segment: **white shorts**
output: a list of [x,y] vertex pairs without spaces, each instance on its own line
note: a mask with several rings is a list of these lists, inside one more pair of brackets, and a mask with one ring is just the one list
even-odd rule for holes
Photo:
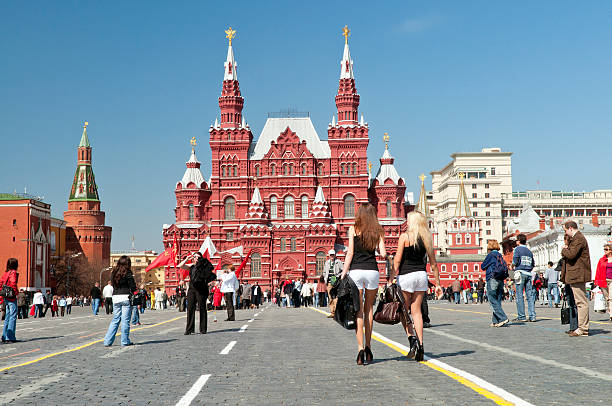
[[349,271],[349,276],[353,281],[356,285],[358,289],[366,289],[371,290],[378,289],[380,275],[379,271],[371,270],[366,270],[354,269]]
[[402,290],[410,293],[414,293],[416,291],[427,291],[428,287],[428,277],[426,271],[420,271],[416,272],[412,272],[407,274],[399,275],[397,278],[397,283]]

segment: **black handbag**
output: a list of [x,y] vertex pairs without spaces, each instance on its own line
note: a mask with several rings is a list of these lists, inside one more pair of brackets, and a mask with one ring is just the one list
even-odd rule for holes
[[2,289],[0,291],[0,296],[4,297],[6,299],[15,299],[16,296],[15,295],[13,288],[7,285],[3,285]]
[[377,307],[377,308],[374,314],[374,320],[382,324],[396,324],[400,322],[402,314],[404,310],[404,303],[401,291],[395,283],[390,286],[384,288],[386,289],[381,293]]
[[560,313],[561,319],[561,324],[563,325],[570,324],[570,309],[567,304],[567,300],[564,298],[561,309]]

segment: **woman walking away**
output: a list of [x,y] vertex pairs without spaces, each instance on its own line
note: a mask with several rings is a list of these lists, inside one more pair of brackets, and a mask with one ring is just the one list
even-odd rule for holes
[[423,337],[423,318],[421,307],[424,295],[428,288],[428,278],[426,268],[428,258],[435,277],[435,292],[437,297],[441,290],[439,272],[433,248],[432,238],[428,227],[426,218],[419,212],[410,212],[407,216],[407,232],[400,235],[397,252],[394,258],[394,268],[389,278],[389,285],[398,271],[397,283],[401,290],[405,301],[406,312],[410,312],[412,316],[416,337],[410,335],[410,324],[405,325],[405,329],[409,339],[410,349],[407,355],[410,359],[414,357],[418,361],[422,361],[424,356]]
[[596,267],[595,285],[599,286],[602,290],[607,303],[610,319],[612,322],[612,244],[609,243],[604,245],[604,255],[598,262],[597,269]]
[[508,276],[508,269],[504,259],[500,252],[500,244],[495,240],[489,240],[487,244],[488,254],[480,267],[486,271],[486,287],[490,305],[493,311],[491,327],[501,327],[508,323],[509,320],[501,305],[504,294],[504,281]]
[[10,258],[7,262],[7,267],[6,271],[0,279],[0,304],[4,304],[5,308],[5,316],[4,327],[2,337],[2,342],[17,342],[16,335],[17,305],[16,300],[18,293],[17,285],[18,279],[18,275],[17,271],[18,267],[18,260],[15,258]]
[[[355,224],[348,229],[349,245],[341,278],[345,277],[347,273],[359,290],[360,308],[356,315],[356,336],[359,350],[356,362],[359,366],[373,361],[373,355],[370,347],[371,341],[373,317],[373,306],[376,296],[380,276],[375,253],[377,248],[381,257],[386,257],[386,253],[384,241],[384,232],[378,221],[375,207],[368,202],[360,206],[355,219]],[[365,347],[364,344],[364,326],[365,328]]]
[[130,322],[132,307],[130,303],[130,295],[137,291],[136,284],[131,269],[131,262],[128,256],[123,255],[119,259],[111,275],[111,280],[113,288],[113,294],[112,298],[113,308],[113,317],[111,321],[106,335],[104,341],[104,346],[112,346],[120,323],[121,325],[121,346],[133,345],[129,338],[130,326]]

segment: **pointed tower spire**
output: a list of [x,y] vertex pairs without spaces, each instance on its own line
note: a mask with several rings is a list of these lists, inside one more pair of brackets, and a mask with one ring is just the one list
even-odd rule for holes
[[421,213],[426,217],[430,217],[430,212],[426,194],[425,186],[424,185],[424,181],[426,177],[424,173],[419,176],[419,178],[421,181],[421,186],[419,198],[415,211],[417,211]]
[[345,44],[341,66],[339,86],[338,92],[335,99],[338,112],[338,125],[358,125],[358,109],[360,96],[357,93],[353,70],[353,61],[351,57],[348,42],[348,38],[350,35],[350,31],[346,25],[342,30],[345,38]]
[[314,201],[312,210],[310,214],[310,219],[312,223],[327,223],[331,222],[331,215],[328,204],[325,198],[322,187],[319,185],[317,189]]
[[456,206],[455,217],[471,217],[471,212],[467,195],[465,191],[464,184],[463,180],[465,176],[465,173],[461,172],[458,175],[460,181],[459,192]]
[[205,181],[202,174],[200,169],[201,163],[197,159],[195,152],[195,146],[197,145],[196,138],[192,137],[190,141],[192,148],[190,157],[186,164],[187,169],[186,170],[183,177],[179,183],[183,188],[187,188],[190,183],[193,183],[197,189],[200,189]]
[[245,216],[251,223],[253,222],[266,223],[269,218],[263,201],[258,187],[256,187],[253,192],[253,194],[249,206],[249,208]]
[[79,145],[79,147],[90,147],[89,138],[88,140],[87,130],[88,122],[86,121],[83,126],[83,131],[81,139]]
[[230,27],[225,31],[226,37],[229,41],[227,56],[224,66],[224,77],[221,96],[219,98],[219,105],[221,112],[221,128],[239,128],[242,121],[242,112],[244,100],[240,92],[238,79],[237,78],[236,63],[232,46],[232,41],[237,32]]
[[83,201],[94,201],[99,202],[98,192],[92,168],[92,149],[89,142],[87,131],[88,122],[83,123],[83,131],[77,151],[77,168],[68,202],[76,200]]

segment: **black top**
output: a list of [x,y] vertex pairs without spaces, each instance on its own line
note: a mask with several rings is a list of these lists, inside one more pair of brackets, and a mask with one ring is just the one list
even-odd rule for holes
[[375,250],[369,251],[363,247],[361,239],[361,235],[354,235],[354,245],[353,256],[350,267],[350,270],[358,269],[361,270],[373,270],[378,271],[378,268],[375,255]]
[[398,274],[402,275],[414,272],[426,271],[426,267],[427,259],[426,261],[427,252],[423,241],[419,236],[417,246],[413,245],[407,246],[404,247]]
[[128,270],[125,276],[118,281],[120,282],[116,285],[113,285],[113,295],[131,294],[137,290],[136,284],[131,270]]
[[102,293],[99,287],[94,286],[90,291],[90,295],[92,298],[93,299],[101,299],[102,295]]

